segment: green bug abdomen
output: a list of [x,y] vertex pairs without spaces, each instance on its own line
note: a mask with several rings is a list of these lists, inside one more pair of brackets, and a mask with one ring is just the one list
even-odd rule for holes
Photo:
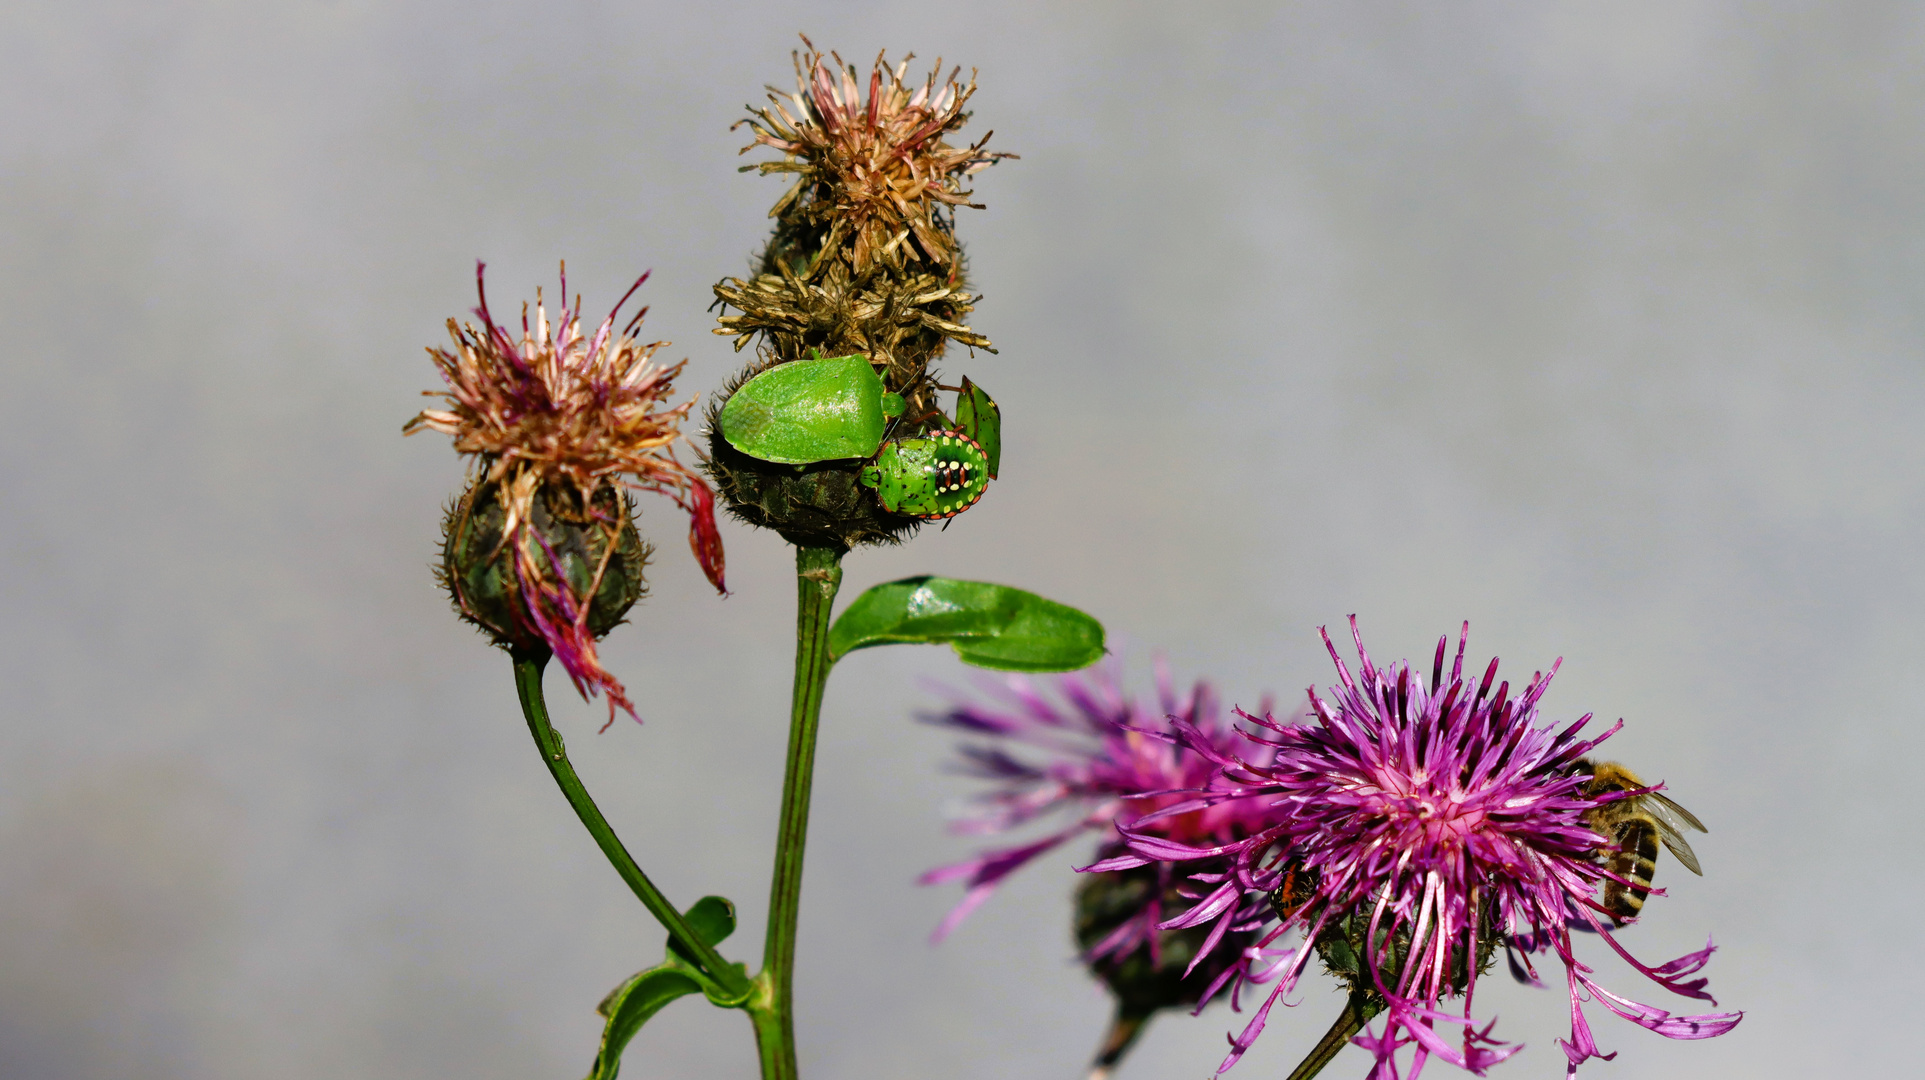
[[924,519],[946,519],[971,507],[983,494],[990,478],[988,456],[980,444],[958,431],[948,431],[917,438],[899,440],[883,446],[875,461],[863,469],[859,482],[875,489],[885,508],[891,512]]

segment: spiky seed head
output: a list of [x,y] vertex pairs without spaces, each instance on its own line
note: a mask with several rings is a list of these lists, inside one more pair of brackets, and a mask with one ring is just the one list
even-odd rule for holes
[[796,90],[789,95],[770,87],[769,104],[738,124],[748,126],[755,137],[743,153],[763,145],[782,152],[784,158],[743,167],[765,174],[793,174],[797,178],[770,213],[789,227],[779,232],[772,256],[806,279],[821,276],[823,256],[843,263],[858,277],[879,263],[899,268],[922,262],[951,278],[960,268],[951,215],[957,206],[974,206],[964,178],[1014,154],[985,151],[990,133],[972,145],[947,141],[971,116],[963,109],[976,88],[974,73],[966,84],[958,82],[959,66],[939,83],[941,59],[919,87],[904,81],[912,55],[892,68],[880,53],[865,79],[837,54],[822,55],[805,36],[806,52],[795,53]]

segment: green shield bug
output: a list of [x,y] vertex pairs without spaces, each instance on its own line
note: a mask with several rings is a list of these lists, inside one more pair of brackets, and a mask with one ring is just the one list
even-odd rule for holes
[[968,509],[983,495],[990,477],[989,458],[982,445],[958,429],[894,441],[883,446],[873,462],[863,467],[858,479],[863,486],[874,488],[884,507],[891,512],[929,520],[950,518]]
[[720,415],[722,435],[736,450],[763,460],[786,464],[803,464],[843,458],[867,458],[875,454],[887,430],[887,420],[904,412],[902,396],[888,392],[867,358],[859,354],[825,359],[820,356],[779,365],[758,374],[731,394]]

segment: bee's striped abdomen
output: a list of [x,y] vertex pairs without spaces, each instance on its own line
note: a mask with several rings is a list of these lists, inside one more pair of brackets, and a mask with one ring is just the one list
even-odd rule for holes
[[1648,821],[1634,818],[1618,823],[1614,831],[1614,844],[1598,853],[1599,864],[1613,875],[1631,883],[1630,885],[1608,878],[1603,881],[1603,905],[1620,925],[1638,916],[1650,890],[1660,843],[1657,828]]

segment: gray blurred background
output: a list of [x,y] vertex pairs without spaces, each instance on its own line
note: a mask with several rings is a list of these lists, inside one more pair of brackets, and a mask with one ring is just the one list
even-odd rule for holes
[[[444,438],[398,436],[435,378],[422,350],[471,305],[473,260],[487,259],[498,311],[552,283],[558,258],[597,312],[647,268],[648,332],[690,359],[684,393],[719,385],[739,360],[710,330],[710,284],[746,268],[783,182],[735,173],[742,106],[788,80],[796,30],[864,65],[881,48],[981,69],[972,127],[1023,158],[984,173],[960,223],[996,356],[951,357],[1004,404],[1009,466],[987,499],[945,532],[848,559],[848,591],[924,570],[1028,586],[1103,617],[1142,687],[1154,651],[1243,704],[1329,680],[1315,628],[1357,612],[1379,658],[1421,654],[1462,619],[1516,677],[1565,656],[1549,715],[1627,719],[1613,749],[1708,821],[1702,880],[1660,867],[1672,890],[1624,940],[1652,962],[1718,938],[1712,988],[1750,1018],[1725,1039],[1674,1044],[1592,1009],[1609,1077],[1894,1075],[1906,1067],[1920,948],[1919,650],[1925,243],[1925,22],[1915,4],[1144,4],[80,3],[10,5],[0,44],[0,301],[6,313],[0,521],[0,1076],[11,1079],[577,1077],[593,1058],[600,995],[661,952],[657,930],[580,831],[528,743],[505,659],[454,620],[428,577],[440,507],[462,475]],[[1025,873],[940,949],[924,938],[959,890],[914,887],[917,872],[972,850],[941,827],[970,785],[939,774],[952,739],[911,719],[967,676],[945,650],[892,648],[850,658],[829,685],[800,959],[801,1056],[811,1077],[1076,1078],[1107,1008],[1069,958],[1070,850]],[[777,538],[727,525],[733,598],[705,589],[665,501],[643,516],[661,549],[652,597],[605,650],[648,718],[609,730],[553,676],[549,691],[582,772],[640,859],[674,899],[732,895],[747,922],[730,952],[758,956],[792,659],[793,570]],[[743,1018],[685,1001],[644,1031],[625,1076],[750,1076],[754,1058]],[[1563,994],[1502,984],[1479,1007],[1528,1048],[1505,1076],[1560,1076]],[[1239,1017],[1159,1020],[1122,1077],[1205,1076]],[[1235,1075],[1281,1076],[1329,1022],[1336,999],[1313,981]],[[1686,1007],[1592,947],[1607,986],[1659,1005]],[[1327,1075],[1362,1075],[1357,1049]]]

